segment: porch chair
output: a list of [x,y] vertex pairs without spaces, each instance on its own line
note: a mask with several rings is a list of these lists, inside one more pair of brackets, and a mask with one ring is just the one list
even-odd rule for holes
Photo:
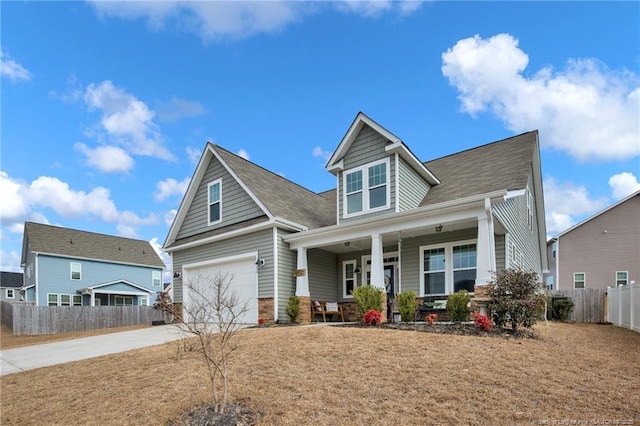
[[339,315],[341,322],[344,322],[344,318],[342,308],[337,302],[333,302],[315,301],[311,307],[311,321],[313,321],[316,316],[322,316],[323,322],[327,322],[327,315]]

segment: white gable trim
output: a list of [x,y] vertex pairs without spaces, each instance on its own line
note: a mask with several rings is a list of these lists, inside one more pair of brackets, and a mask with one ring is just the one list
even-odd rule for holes
[[[78,256],[73,256],[54,253],[42,252],[31,252],[37,256],[46,256],[64,259],[76,260],[96,262],[115,265],[123,265],[141,267],[153,269],[162,270],[167,267],[166,265],[162,266],[156,265],[125,262],[95,258],[84,257]],[[154,250],[151,247],[150,250]]]
[[[154,291],[143,287],[124,279],[116,280],[87,287],[79,290],[82,294],[90,294],[89,290],[94,291],[103,287],[115,284],[121,283],[125,283],[125,284],[138,289],[146,293],[150,294],[154,292]],[[125,291],[115,291],[114,289],[113,293],[125,294]],[[139,294],[137,293],[131,293],[131,292],[127,294]]]
[[424,179],[431,185],[436,185],[440,183],[439,179],[410,151],[402,141],[398,141],[385,147],[385,151],[389,153],[397,153],[415,169],[420,175]]
[[374,121],[363,113],[359,112],[340,143],[328,162],[325,168],[331,173],[335,174],[339,171],[343,170],[344,166],[342,160],[344,156],[349,149],[362,128],[367,125],[374,129],[374,130],[393,143],[401,142],[399,138]]

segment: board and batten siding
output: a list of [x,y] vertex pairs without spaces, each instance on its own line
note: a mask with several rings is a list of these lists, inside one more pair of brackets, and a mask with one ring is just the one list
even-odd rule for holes
[[338,255],[318,248],[308,250],[307,254],[309,287],[311,300],[328,301],[337,301],[341,299],[341,289],[337,283],[341,283],[341,263],[338,267]]
[[399,160],[399,180],[398,184],[399,188],[399,194],[397,194],[399,207],[399,211],[411,210],[417,208],[423,200],[425,196],[430,188],[429,184],[403,159],[398,156]]
[[[533,271],[539,275],[542,281],[542,267],[538,235],[538,225],[536,219],[536,202],[535,197],[532,197],[533,201],[531,208],[533,209],[533,226],[530,228],[528,224],[527,195],[526,190],[524,195],[515,196],[493,206],[493,214],[504,226],[509,236],[509,245],[514,245],[517,252],[515,262],[510,255],[510,248],[506,247],[505,263],[508,268],[520,267],[519,257],[522,253],[522,269]],[[534,193],[531,178],[532,174],[530,172],[527,187]]]
[[573,289],[573,274],[577,272],[585,273],[586,288],[595,289],[603,289],[616,286],[616,272],[628,272],[628,284],[632,281],[640,284],[640,195],[637,195],[597,216],[559,237],[557,254],[559,262],[559,277],[557,289]]
[[[395,169],[396,167],[394,155],[389,155],[385,150],[385,146],[389,141],[370,127],[365,125],[357,136],[344,157],[344,165],[345,171],[338,173],[338,210],[339,222],[344,223],[354,220],[387,214],[391,212],[395,212]],[[350,170],[372,162],[382,160],[390,157],[389,169],[387,175],[390,197],[389,209],[360,215],[348,218],[343,217],[344,205],[344,184],[343,179],[344,174]]]
[[[161,268],[108,263],[89,260],[58,257],[43,255],[38,255],[38,272],[39,276],[38,285],[38,305],[47,306],[47,293],[66,294],[76,294],[79,289],[119,280],[126,280],[153,292],[150,296],[150,304],[154,301],[156,293],[162,289],[162,285],[154,287],[152,279],[152,271],[162,271]],[[81,280],[71,280],[70,267],[71,262],[81,264]]]
[[[265,215],[262,210],[216,158],[212,156],[194,197],[176,237],[177,240],[214,229],[220,228]],[[221,178],[221,222],[210,226],[208,224],[208,184],[217,180]]]
[[[273,229],[269,228],[264,230],[199,246],[178,250],[173,253],[173,271],[182,271],[183,265],[229,257],[254,252],[258,252],[261,258],[266,259],[266,264],[258,269],[258,297],[273,297],[274,283],[274,255]],[[180,278],[174,278],[174,301],[178,303],[182,302],[182,273]]]
[[277,275],[278,285],[278,319],[283,320],[288,320],[289,318],[286,312],[289,297],[296,294],[296,280],[294,273],[297,268],[297,251],[292,251],[287,243],[282,240],[282,237],[290,234],[291,232],[277,228],[277,239],[276,241],[278,253],[278,271]]

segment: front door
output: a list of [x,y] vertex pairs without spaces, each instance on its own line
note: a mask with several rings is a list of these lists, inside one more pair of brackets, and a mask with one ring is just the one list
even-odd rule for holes
[[396,270],[395,264],[385,264],[384,267],[384,273],[385,289],[387,297],[387,320],[392,322],[393,317],[395,298],[395,268]]

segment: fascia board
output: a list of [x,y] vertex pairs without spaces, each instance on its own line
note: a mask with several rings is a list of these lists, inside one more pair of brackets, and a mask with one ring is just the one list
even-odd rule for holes
[[121,262],[117,261],[86,257],[65,255],[53,253],[43,252],[31,252],[35,255],[40,256],[46,256],[64,259],[80,260],[97,262],[105,264],[122,265],[141,267],[162,270],[167,267],[163,264],[164,266],[145,264],[141,264],[126,262]]
[[385,147],[385,151],[389,153],[397,153],[415,169],[421,176],[424,179],[431,185],[436,185],[440,183],[440,180],[420,161],[415,156],[404,144],[399,141],[392,144]]
[[274,223],[274,219],[263,222],[244,228],[209,237],[187,243],[172,247],[163,249],[165,252],[170,253],[181,250],[208,244],[220,241],[254,232],[261,231],[265,229],[270,229]]

